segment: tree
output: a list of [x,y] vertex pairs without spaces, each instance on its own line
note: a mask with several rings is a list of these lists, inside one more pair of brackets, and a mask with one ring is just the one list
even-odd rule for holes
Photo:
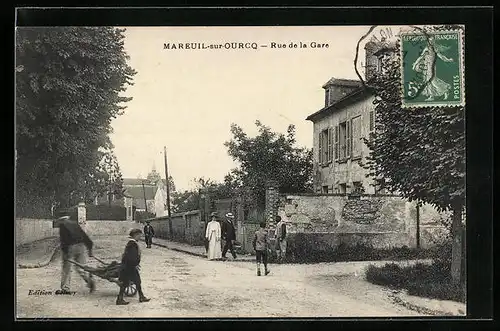
[[174,192],[172,196],[172,209],[174,213],[178,213],[190,211],[199,209],[199,202],[200,197],[198,191],[190,191],[186,190],[183,192]]
[[[431,204],[439,210],[452,210],[452,222],[453,247],[452,252],[451,274],[454,281],[460,280],[461,268],[462,214],[465,203],[465,134],[464,107],[435,107],[407,110],[401,108],[400,75],[401,60],[396,55],[386,57],[384,64],[385,70],[370,81],[370,88],[375,96],[375,133],[367,143],[371,151],[366,165],[372,177],[389,179],[385,184],[390,191],[397,192],[409,200]],[[399,54],[398,48],[394,54]]]
[[160,180],[161,182],[161,176],[154,168],[150,173],[149,172],[146,178],[147,180],[150,184],[154,184],[156,185]]
[[286,134],[272,132],[270,128],[264,125],[259,121],[255,121],[259,134],[251,139],[237,124],[231,124],[232,139],[225,143],[229,154],[234,160],[239,162],[239,168],[233,170],[228,178],[228,182],[248,188],[251,192],[251,196],[257,207],[264,208],[266,184],[268,180],[274,180],[278,182],[280,192],[309,192],[312,188],[312,171],[313,167],[312,156],[312,151],[308,149],[295,147],[296,142],[295,135],[295,127],[290,124]]
[[[99,186],[93,188],[101,189],[102,190],[95,193],[102,193],[106,192],[108,200],[108,204],[111,205],[111,203],[113,196],[120,200],[124,195],[123,180],[119,165],[115,155],[112,150],[107,150],[104,154],[102,159],[99,165],[99,174],[102,174],[101,178],[105,180],[97,185]],[[92,190],[92,187],[89,188]]]
[[100,181],[99,163],[103,157],[98,148],[111,149],[112,145],[108,135],[112,130],[110,125],[112,120],[123,113],[124,103],[131,99],[121,96],[127,85],[132,85],[132,78],[135,72],[127,63],[128,57],[124,50],[124,30],[111,27],[85,27],[23,28],[16,29],[16,178],[17,190],[16,203],[18,213],[29,213],[30,207],[37,205],[42,209],[49,208],[54,200],[63,205],[72,204],[71,198],[80,199],[89,186]]
[[209,178],[208,179],[201,177],[192,179],[195,184],[195,188],[191,190],[187,190],[183,192],[173,192],[173,199],[172,203],[174,212],[177,213],[200,209],[200,191],[203,190],[208,193],[212,201],[219,199],[233,197],[238,192],[238,188],[231,180],[231,175],[227,174],[223,183],[216,182]]
[[[161,181],[165,184],[165,180],[161,178],[161,176],[157,171],[153,169],[147,176],[146,179],[149,184],[156,185]],[[172,192],[176,191],[176,189],[174,181],[172,176],[169,176],[169,186],[170,192]]]

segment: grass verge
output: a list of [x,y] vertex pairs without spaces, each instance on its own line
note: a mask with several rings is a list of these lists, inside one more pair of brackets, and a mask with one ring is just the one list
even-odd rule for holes
[[465,284],[454,284],[449,275],[448,269],[439,263],[427,264],[418,263],[412,266],[402,267],[393,263],[388,263],[381,267],[369,266],[366,273],[366,280],[374,284],[385,286],[393,289],[406,290],[411,295],[443,300],[448,300],[465,303]]

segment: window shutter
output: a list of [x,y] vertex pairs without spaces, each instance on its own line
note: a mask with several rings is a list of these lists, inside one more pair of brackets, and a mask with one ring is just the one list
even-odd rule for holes
[[347,120],[346,123],[346,147],[345,157],[348,158],[349,158],[351,154],[352,142],[351,126],[352,120]]
[[338,160],[339,158],[339,127],[338,125],[334,127],[335,144],[334,149],[335,160]]
[[330,126],[328,129],[328,162],[330,162],[332,161],[333,153],[333,136],[332,129]]
[[369,112],[369,138],[370,142],[372,140],[372,136],[374,132],[375,120],[374,112],[373,110]]
[[322,142],[322,133],[320,130],[319,135],[318,145],[319,155],[319,164],[322,165],[323,163],[323,159]]

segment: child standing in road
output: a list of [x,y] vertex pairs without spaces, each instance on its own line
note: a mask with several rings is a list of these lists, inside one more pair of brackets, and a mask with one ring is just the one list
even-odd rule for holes
[[265,275],[269,275],[270,271],[267,266],[267,260],[268,238],[268,231],[264,228],[266,228],[266,223],[261,221],[260,228],[255,233],[253,241],[253,247],[256,252],[257,272],[257,276],[261,276],[261,271],[260,267],[261,261],[264,265],[265,271]]
[[141,278],[139,272],[139,267],[141,259],[141,253],[138,245],[138,241],[141,236],[142,232],[140,229],[132,229],[129,234],[130,239],[126,246],[123,254],[119,277],[120,285],[120,290],[116,302],[117,305],[126,305],[129,303],[123,299],[126,287],[132,282],[136,285],[139,296],[139,302],[147,302],[151,300],[143,294],[141,283]]

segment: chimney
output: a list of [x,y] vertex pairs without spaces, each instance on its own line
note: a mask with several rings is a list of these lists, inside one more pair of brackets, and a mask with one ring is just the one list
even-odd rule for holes
[[325,91],[325,108],[335,103],[348,95],[354,91],[362,85],[358,80],[344,79],[331,78],[327,83],[322,86]]
[[375,54],[377,52],[378,48],[378,44],[371,40],[367,42],[364,48],[365,50],[365,80],[367,81],[371,79],[373,77],[377,70],[378,58]]

